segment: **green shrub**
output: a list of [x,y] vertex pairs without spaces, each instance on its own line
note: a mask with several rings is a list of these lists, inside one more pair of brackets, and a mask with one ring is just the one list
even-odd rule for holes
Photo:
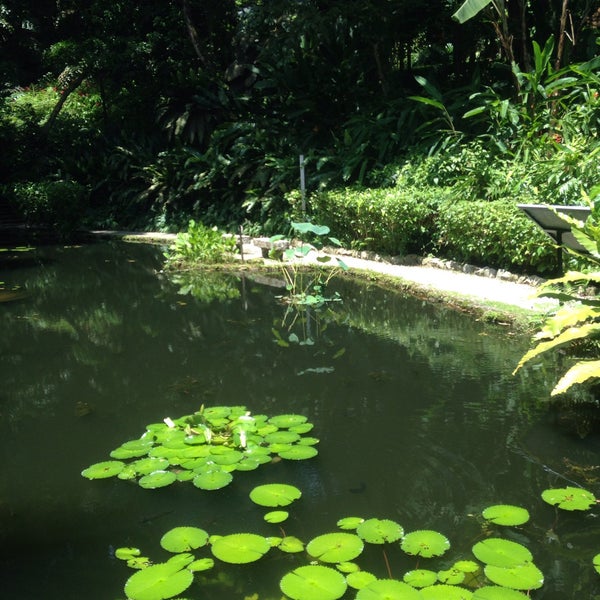
[[20,182],[12,185],[12,196],[16,209],[26,222],[31,225],[48,227],[54,230],[61,238],[65,238],[72,234],[81,224],[87,207],[88,191],[86,187],[73,181],[41,181],[39,182]]
[[218,263],[230,258],[235,248],[236,243],[234,237],[225,237],[216,227],[210,228],[199,222],[189,220],[188,231],[177,234],[176,238],[165,254],[169,265],[190,265],[196,263]]
[[440,204],[436,221],[437,237],[435,247],[438,254],[460,261],[481,265],[527,272],[546,273],[556,268],[556,251],[549,237],[520,211],[513,201],[462,201],[446,200]]
[[322,192],[310,197],[310,204],[315,221],[329,226],[332,232],[346,244],[361,247],[394,255],[422,251],[429,243],[437,204],[444,195],[444,190],[433,190],[423,191],[412,188],[403,189],[397,188],[378,189],[348,188],[346,189]]

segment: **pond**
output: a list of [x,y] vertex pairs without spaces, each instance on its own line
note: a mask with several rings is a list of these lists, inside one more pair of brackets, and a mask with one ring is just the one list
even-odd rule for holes
[[[451,542],[452,557],[421,560],[420,568],[444,569],[458,559],[472,559],[471,546],[487,536],[505,537],[528,546],[545,577],[544,586],[532,594],[536,599],[600,598],[600,576],[592,568],[592,557],[600,551],[600,521],[593,512],[557,512],[539,496],[545,488],[580,485],[599,495],[597,466],[600,446],[597,434],[562,426],[567,417],[549,409],[545,401],[556,377],[551,363],[510,374],[528,345],[528,337],[432,302],[343,279],[333,284],[344,301],[304,323],[286,314],[276,276],[183,275],[173,278],[163,273],[161,248],[121,243],[101,243],[78,247],[44,246],[25,252],[0,254],[0,280],[5,288],[0,307],[0,455],[3,459],[0,486],[0,571],[3,598],[114,600],[126,598],[122,587],[133,571],[115,557],[115,548],[133,545],[158,562],[166,557],[158,542],[166,531],[180,525],[200,526],[212,535],[248,532],[269,536],[281,535],[280,527],[263,521],[264,510],[249,501],[248,494],[256,485],[274,482],[295,485],[303,492],[282,528],[306,542],[323,533],[335,531],[338,519],[351,516],[395,520],[408,532],[421,529],[441,531]],[[203,406],[243,405],[254,414],[302,414],[313,423],[319,454],[307,461],[276,460],[250,472],[239,472],[228,487],[208,492],[182,482],[151,491],[117,478],[89,481],[79,474],[89,465],[108,459],[111,450],[143,433],[147,424],[196,412]],[[223,565],[198,576],[185,598],[280,599],[279,579],[297,564],[308,564],[306,557],[266,558],[254,566]],[[499,529],[483,521],[481,511],[492,504],[514,504],[528,508],[532,519],[522,527]],[[395,578],[416,565],[394,547],[389,550],[390,569]],[[381,578],[389,576],[379,553],[367,567]]]

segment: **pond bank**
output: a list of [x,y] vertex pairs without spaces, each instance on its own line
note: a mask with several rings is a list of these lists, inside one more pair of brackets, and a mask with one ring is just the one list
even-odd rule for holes
[[[489,268],[480,268],[451,261],[434,258],[413,256],[399,257],[384,257],[372,252],[356,252],[344,250],[331,250],[349,266],[351,276],[362,277],[386,286],[413,290],[425,296],[431,296],[438,300],[448,302],[462,308],[474,310],[490,320],[526,321],[551,311],[557,303],[549,299],[536,297],[537,288],[544,280],[538,277],[518,276],[506,271]],[[170,244],[177,234],[151,232],[107,231],[90,231],[95,239],[119,239],[124,241],[163,244]],[[244,261],[255,266],[261,265],[271,269],[280,263],[263,258],[262,250],[253,239],[245,236],[243,246]],[[307,262],[314,262],[314,257],[309,256]]]

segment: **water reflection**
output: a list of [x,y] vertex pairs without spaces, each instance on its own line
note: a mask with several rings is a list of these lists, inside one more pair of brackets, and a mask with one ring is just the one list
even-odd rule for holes
[[[599,529],[594,520],[568,514],[549,543],[555,513],[538,499],[542,488],[570,481],[597,486],[592,467],[598,462],[598,440],[559,433],[543,403],[554,377],[542,368],[510,375],[529,340],[435,304],[340,279],[335,285],[345,302],[320,313],[287,317],[274,279],[182,274],[171,278],[162,273],[161,249],[119,244],[100,244],[76,248],[46,247],[20,266],[1,267],[0,280],[25,292],[24,297],[0,305],[0,449],[4,460],[0,491],[0,569],[7,597],[60,599],[85,594],[88,600],[122,597],[122,585],[130,572],[114,560],[111,549],[128,544],[156,551],[158,537],[170,527],[192,522],[214,533],[230,533],[254,523],[256,532],[272,533],[246,495],[255,484],[280,480],[296,484],[305,492],[287,527],[305,538],[333,529],[339,517],[351,515],[397,519],[406,529],[436,528],[448,535],[461,553],[466,553],[481,531],[480,510],[498,501],[528,506],[536,524],[522,533],[547,577],[547,588],[535,597],[566,598],[576,586],[587,598],[600,591],[588,559]],[[78,475],[85,466],[102,459],[124,440],[139,436],[147,423],[192,412],[202,404],[243,404],[256,413],[301,412],[317,425],[321,454],[314,460],[298,463],[283,461],[237,478],[230,488],[213,494],[181,486],[149,492],[120,481],[88,482]],[[213,598],[244,597],[244,588],[214,586]],[[277,589],[265,572],[264,593]]]

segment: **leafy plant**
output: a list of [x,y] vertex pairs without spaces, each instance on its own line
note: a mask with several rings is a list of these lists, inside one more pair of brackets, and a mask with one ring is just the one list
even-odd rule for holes
[[[546,320],[540,331],[534,337],[534,341],[538,343],[522,357],[514,372],[518,371],[523,365],[547,352],[567,348],[575,358],[575,362],[560,379],[551,392],[552,396],[563,394],[576,384],[589,384],[600,378],[600,361],[595,343],[600,337],[600,299],[595,291],[590,295],[581,292],[583,286],[597,286],[600,282],[600,272],[595,270],[588,273],[580,272],[568,272],[562,277],[548,281],[540,289],[538,295],[558,299],[561,303],[560,308]],[[585,223],[569,218],[562,217],[571,225],[571,232],[587,251],[587,255],[576,251],[571,252],[588,261],[597,270],[600,266],[600,188],[594,188],[589,196],[585,197],[592,211]]]
[[231,258],[235,248],[236,243],[233,237],[224,236],[216,227],[210,228],[201,223],[190,219],[187,232],[177,234],[175,241],[166,252],[167,265],[191,265],[201,263],[210,264],[222,262]]
[[[341,270],[347,270],[347,265],[338,257],[333,257],[323,252],[324,241],[328,241],[337,246],[341,245],[337,238],[331,237],[323,237],[330,233],[329,227],[322,225],[317,225],[307,222],[293,222],[291,226],[293,234],[298,234],[303,238],[312,237],[312,242],[301,240],[298,245],[293,245],[284,251],[282,256],[283,264],[282,271],[286,281],[286,288],[290,295],[283,298],[286,302],[296,306],[320,308],[324,303],[341,300],[338,296],[329,297],[325,295],[325,289],[330,280]],[[318,265],[317,269],[306,270],[304,262],[312,253],[316,253],[314,259]],[[271,238],[272,243],[282,240],[284,235],[278,235]],[[333,267],[325,270],[320,266],[329,263],[334,263]]]
[[[142,488],[151,489],[165,487],[179,481],[189,481],[197,488],[205,490],[218,490],[232,482],[234,471],[251,471],[270,461],[273,455],[290,460],[304,460],[316,456],[318,452],[314,446],[319,439],[302,435],[312,430],[312,426],[303,415],[282,415],[270,418],[265,415],[251,415],[244,406],[228,407],[203,407],[197,412],[173,420],[167,417],[163,422],[148,425],[144,434],[138,439],[126,441],[110,453],[112,460],[94,464],[83,470],[81,475],[89,479],[101,479],[115,476],[123,480],[136,481]],[[259,498],[265,494],[258,491]]]

